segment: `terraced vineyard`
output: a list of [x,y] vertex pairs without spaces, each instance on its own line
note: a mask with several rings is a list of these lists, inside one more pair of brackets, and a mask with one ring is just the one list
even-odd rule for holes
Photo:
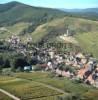
[[[57,91],[41,85],[42,84],[35,83],[37,82],[32,82],[25,80],[14,78],[13,77],[11,81],[11,77],[7,78],[9,77],[2,76],[4,77],[0,77],[0,88],[1,88],[16,96],[17,97],[18,97],[22,100],[30,100],[34,99],[38,100],[36,99],[41,100],[57,100],[57,96],[60,95],[61,95],[63,94]],[[4,99],[7,100],[9,99]],[[8,80],[6,79],[8,78]]]

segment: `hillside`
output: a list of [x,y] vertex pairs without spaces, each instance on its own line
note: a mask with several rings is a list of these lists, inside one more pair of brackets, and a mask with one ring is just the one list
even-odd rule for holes
[[77,42],[78,40],[80,44],[80,45],[86,53],[87,52],[89,51],[92,55],[93,53],[94,57],[98,58],[98,51],[97,53],[98,49],[98,32],[88,32],[90,33],[85,33],[76,35]]
[[[82,47],[82,51],[83,50],[87,52],[93,53],[95,57],[97,57],[98,59],[98,52],[97,54],[98,46],[97,36],[98,37],[97,35],[98,31],[98,25],[97,21],[93,21],[79,18],[78,19],[73,17],[74,18],[70,17],[65,17],[60,19],[59,18],[49,22],[45,23],[41,25],[38,25],[33,32],[30,33],[26,32],[25,34],[21,34],[21,32],[22,32],[30,26],[30,23],[25,23],[27,22],[22,23],[22,22],[16,24],[12,26],[8,26],[4,28],[7,30],[2,30],[2,27],[0,30],[0,36],[1,40],[3,38],[7,38],[11,36],[12,35],[16,34],[20,36],[23,41],[24,41],[28,38],[26,37],[32,36],[33,41],[34,43],[38,42],[45,43],[52,41],[50,42],[55,42],[59,41],[66,42],[59,37],[60,36],[66,34],[67,27],[69,29],[69,33],[74,35],[74,38],[75,36],[77,42],[79,43],[80,47]],[[92,38],[93,37],[95,38]]]
[[[78,42],[80,47],[83,50],[94,54],[94,56],[98,58],[98,52],[97,54],[98,46],[97,36],[98,32],[98,22],[81,18],[74,17],[67,17],[71,15],[69,14],[55,9],[45,8],[34,7],[30,6],[17,2],[12,2],[5,4],[1,4],[0,7],[0,39],[6,39],[15,34],[19,36],[22,40],[23,41],[27,40],[27,37],[32,37],[34,43],[40,42],[41,43],[47,43],[51,41],[52,42],[57,42],[59,41],[64,43],[66,42],[59,37],[67,33],[67,30],[69,30],[69,34],[75,37],[71,38],[72,39]],[[92,17],[87,13],[89,17],[91,20],[92,18]],[[94,18],[98,15],[93,16],[93,19]],[[78,17],[81,15],[79,13]],[[91,44],[91,41],[95,41],[93,42]],[[84,16],[86,17],[85,13]],[[93,47],[92,49],[90,48]],[[66,40],[68,40],[67,38]],[[81,14],[82,16],[82,13]],[[93,37],[95,38],[92,38]]]
[[[48,23],[41,25],[38,27],[36,29],[32,34],[31,32],[34,43],[35,42],[41,41],[41,39],[44,43],[52,41],[50,42],[54,42],[54,41],[56,42],[61,40],[62,39],[58,37],[65,34],[66,34],[67,26],[69,30],[69,33],[73,35],[75,39],[79,44],[78,44],[82,49],[83,50],[87,52],[93,53],[95,57],[97,57],[98,59],[98,52],[97,54],[98,46],[98,25],[97,21],[93,21],[79,18],[78,19],[76,18],[66,17],[62,19],[57,19]],[[64,40],[63,41],[64,43]]]
[[61,19],[56,19],[52,21],[45,24],[41,25],[38,27],[36,29],[32,34],[34,37],[35,34],[42,33],[42,34],[46,33],[48,35],[52,35],[52,38],[54,34],[54,37],[57,36],[64,34],[66,34],[66,30],[69,29],[69,33],[77,34],[87,32],[97,32],[98,30],[98,23],[95,21],[88,20],[79,18],[78,19],[73,17],[74,18],[70,17],[65,17]]
[[[31,6],[18,2],[12,1],[14,2],[10,2],[5,4],[0,4],[0,26],[7,26],[15,24],[19,22],[25,22],[32,23],[34,25],[39,26],[37,25],[42,24],[46,22],[47,22],[56,18],[63,18],[65,16],[69,16],[78,17],[85,18],[93,20],[97,20],[98,19],[98,15],[94,12],[93,11],[92,9],[91,12],[92,10],[92,14],[89,9],[86,10],[90,12],[86,13],[88,12],[85,13],[84,11],[82,12],[76,13],[58,10],[57,9],[45,8],[35,7]],[[96,9],[98,8],[94,9],[95,12]]]
[[9,25],[14,24],[21,21],[22,22],[32,22],[33,20],[33,23],[43,23],[47,21],[51,20],[57,17],[62,17],[66,15],[67,14],[63,12],[58,10],[45,8],[34,7],[24,4],[17,2],[8,2],[10,3],[2,4],[0,6],[0,26]]

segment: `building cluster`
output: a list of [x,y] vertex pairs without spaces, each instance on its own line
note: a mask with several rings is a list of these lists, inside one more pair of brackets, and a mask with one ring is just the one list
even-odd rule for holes
[[13,46],[19,44],[20,42],[20,38],[18,36],[14,35],[13,35],[6,41],[12,44]]
[[[72,79],[76,79],[76,78],[80,79],[84,82],[88,84],[92,84],[95,85],[96,83],[98,87],[98,65],[97,60],[90,55],[84,54],[80,52],[69,52],[61,53],[56,50],[56,48],[36,48],[36,47],[32,50],[27,51],[27,46],[32,40],[32,38],[27,38],[27,45],[22,44],[20,38],[17,36],[11,36],[13,37],[9,38],[7,42],[9,42],[13,48],[15,48],[16,51],[22,53],[26,56],[26,52],[29,52],[30,53],[35,65],[40,65],[38,66],[42,67],[42,70],[47,71],[48,71],[48,70],[53,72],[57,75],[55,76],[62,76],[67,77]],[[23,68],[26,69],[30,69],[28,68],[32,69],[31,68],[30,66],[27,66]]]
[[31,51],[29,50],[28,49],[28,45],[32,40],[32,38],[31,37],[27,37],[27,39],[25,41],[27,42],[23,43],[20,38],[20,37],[16,35],[13,35],[8,39],[6,41],[8,44],[9,42],[10,48],[19,53],[21,53],[25,55],[25,57],[27,53]]
[[39,64],[41,67],[44,67],[44,70],[47,71],[49,70],[53,72],[58,76],[62,76],[67,77],[73,79],[79,79],[83,81],[85,83],[94,85],[97,84],[96,86],[98,86],[98,65],[97,60],[90,55],[86,55],[80,52],[74,53],[76,52],[67,52],[62,54],[60,53],[56,53],[58,52],[54,49],[49,49],[47,50],[38,51],[34,56],[33,54],[33,58],[35,55],[37,60],[38,58],[38,61],[40,61],[43,63]]

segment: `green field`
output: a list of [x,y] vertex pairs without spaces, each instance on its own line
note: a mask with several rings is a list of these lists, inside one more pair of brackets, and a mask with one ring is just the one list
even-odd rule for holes
[[[66,97],[70,96],[71,97],[73,95],[78,96],[82,98],[86,98],[84,99],[82,100],[98,100],[98,94],[97,96],[98,91],[97,89],[91,86],[85,85],[87,84],[78,83],[74,81],[70,80],[66,78],[60,77],[62,78],[57,77],[53,77],[52,74],[45,72],[34,72],[30,73],[22,72],[24,73],[20,72],[22,73],[16,73],[15,72],[14,77],[4,76],[0,76],[0,88],[1,88],[18,97],[22,99],[23,100],[61,100],[57,98],[60,97]],[[50,87],[50,86],[54,88],[59,89],[63,91],[65,91],[65,93],[64,94],[58,91],[51,88]],[[49,87],[45,86],[48,85]],[[69,98],[68,100],[70,100]],[[76,100],[78,100],[77,98]],[[3,99],[3,96],[2,97]]]
[[[0,88],[1,88],[7,91],[23,100],[30,100],[34,99],[38,100],[36,99],[41,100],[58,100],[56,99],[58,95],[62,95],[63,94],[57,91],[44,86],[38,83],[29,81],[27,80],[10,77],[9,78],[5,76],[1,76],[3,77],[0,77]],[[5,100],[7,100],[6,98]]]
[[[65,78],[51,77],[52,76],[48,73],[36,72],[33,73],[20,73],[16,74],[16,77],[21,77],[19,78],[27,79],[33,81],[35,81],[50,85],[57,88],[64,90],[65,92],[70,94],[71,96],[73,94],[83,96],[81,97],[85,97],[88,98],[84,100],[98,100],[98,96],[95,94],[98,93],[98,90],[90,86],[80,83],[76,83],[75,81],[71,81],[71,80]],[[88,95],[93,94],[90,96]]]

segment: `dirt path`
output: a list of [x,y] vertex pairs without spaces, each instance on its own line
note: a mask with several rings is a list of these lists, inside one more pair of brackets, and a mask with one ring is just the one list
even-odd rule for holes
[[14,100],[21,100],[19,98],[8,92],[2,89],[0,89],[0,93],[1,92],[7,95]]

